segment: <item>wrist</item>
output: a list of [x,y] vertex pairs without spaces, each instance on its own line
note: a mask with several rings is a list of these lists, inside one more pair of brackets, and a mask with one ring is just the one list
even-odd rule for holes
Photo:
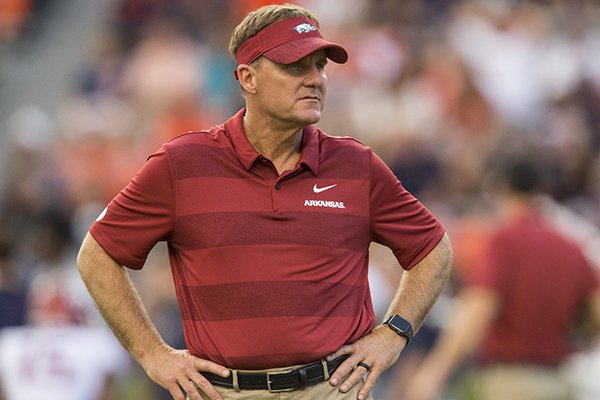
[[162,356],[162,354],[168,353],[172,348],[163,341],[159,341],[154,343],[149,343],[145,346],[141,346],[135,351],[131,351],[132,355],[137,362],[143,367],[148,364],[153,364],[155,359],[160,359]]
[[397,314],[393,314],[382,323],[389,329],[397,335],[405,340],[407,345],[411,340],[414,336],[414,330],[411,323],[407,320]]

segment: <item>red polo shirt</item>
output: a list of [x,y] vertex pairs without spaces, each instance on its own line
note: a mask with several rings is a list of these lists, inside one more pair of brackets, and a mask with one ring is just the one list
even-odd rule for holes
[[301,156],[296,168],[279,176],[271,162],[258,154],[242,131],[242,110],[224,124],[205,131],[184,134],[172,140],[151,156],[135,178],[109,205],[104,216],[91,227],[90,232],[111,257],[123,265],[137,269],[142,267],[149,252],[158,241],[167,241],[177,295],[182,313],[185,338],[191,353],[232,368],[257,369],[312,362],[363,336],[371,330],[375,322],[367,279],[369,245],[372,240],[389,246],[405,270],[411,268],[436,246],[444,232],[437,220],[405,189],[387,167],[370,149],[351,138],[330,137],[312,125],[304,128]]

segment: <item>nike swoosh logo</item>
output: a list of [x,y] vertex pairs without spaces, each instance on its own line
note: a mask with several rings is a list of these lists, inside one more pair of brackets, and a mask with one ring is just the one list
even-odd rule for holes
[[330,189],[336,186],[338,185],[336,184],[332,184],[334,185],[327,186],[320,188],[315,184],[313,188],[314,193],[320,193]]

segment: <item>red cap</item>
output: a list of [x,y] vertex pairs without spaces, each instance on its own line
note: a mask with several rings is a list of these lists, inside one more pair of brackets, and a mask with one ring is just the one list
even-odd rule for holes
[[346,62],[348,58],[347,52],[342,46],[326,40],[322,36],[312,20],[306,17],[294,17],[277,22],[265,28],[255,35],[246,40],[238,49],[236,55],[237,64],[248,64],[255,60],[262,55],[274,62],[282,64],[288,64],[293,63],[318,50],[325,50],[327,57],[333,61],[341,64]]

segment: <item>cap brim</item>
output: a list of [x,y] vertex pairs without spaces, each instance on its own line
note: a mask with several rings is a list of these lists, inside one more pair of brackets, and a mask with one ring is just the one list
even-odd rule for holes
[[309,37],[284,43],[261,54],[270,60],[282,64],[290,64],[299,60],[316,51],[325,50],[327,58],[337,63],[342,64],[348,60],[348,52],[341,46],[318,37]]

